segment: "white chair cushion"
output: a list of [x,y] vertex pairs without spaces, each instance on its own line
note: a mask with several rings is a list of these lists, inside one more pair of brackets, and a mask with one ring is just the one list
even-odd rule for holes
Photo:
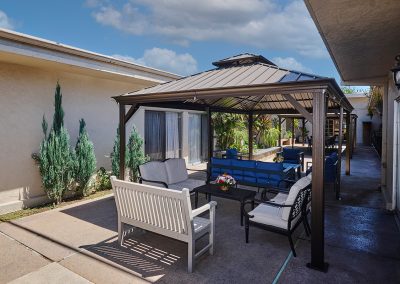
[[307,176],[308,179],[312,180],[312,172],[310,172]]
[[253,215],[254,217],[249,219],[252,221],[259,223],[276,227],[284,229],[287,229],[287,221],[286,221],[281,218],[282,212],[282,208],[266,205],[268,204],[260,204],[254,209],[250,212],[249,211],[249,215]]
[[[285,202],[285,205],[292,205],[294,202],[300,190],[308,186],[311,182],[311,181],[308,177],[304,177],[300,179],[290,188],[290,190],[288,196]],[[289,218],[290,212],[291,207],[285,207],[283,210],[282,215],[282,219],[286,220],[286,222]]]
[[181,191],[183,188],[187,188],[191,191],[195,188],[203,185],[206,183],[205,181],[193,179],[187,179],[187,180],[180,182],[168,185],[168,188],[172,189],[179,190]]
[[151,161],[139,166],[140,174],[143,179],[154,181],[160,181],[168,184],[168,178],[166,168],[164,162],[156,161]]
[[174,158],[164,161],[168,178],[168,184],[173,184],[184,181],[188,179],[188,175],[186,167],[186,164],[184,159]]

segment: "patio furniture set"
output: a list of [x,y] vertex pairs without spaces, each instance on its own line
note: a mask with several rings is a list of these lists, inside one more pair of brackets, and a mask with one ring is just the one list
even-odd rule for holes
[[[195,259],[207,251],[212,255],[214,250],[215,218],[215,208],[217,203],[211,200],[211,196],[240,201],[240,221],[242,227],[245,218],[245,239],[247,244],[249,238],[249,229],[251,225],[287,236],[294,256],[296,256],[291,233],[302,223],[308,235],[311,231],[307,219],[311,198],[311,174],[296,181],[288,179],[289,173],[294,171],[293,167],[284,167],[284,163],[269,163],[245,160],[212,158],[209,167],[207,182],[189,178],[186,167],[185,160],[173,158],[162,161],[151,161],[139,166],[141,184],[123,181],[112,177],[112,183],[118,214],[118,242],[122,244],[124,231],[122,225],[127,224],[188,243],[188,272],[192,272]],[[217,184],[211,183],[214,178],[222,173],[230,173],[235,177],[237,184],[227,191],[220,190]],[[209,243],[197,253],[195,253],[195,241],[208,233]],[[256,199],[256,191],[242,188],[241,185],[249,185],[262,188],[261,198]],[[208,203],[198,208],[199,193],[205,193]],[[278,194],[270,201],[266,196],[267,190]],[[192,209],[190,194],[194,195],[196,209]],[[206,211],[210,211],[209,218],[198,217]],[[251,210],[244,210],[247,205],[251,205]]]

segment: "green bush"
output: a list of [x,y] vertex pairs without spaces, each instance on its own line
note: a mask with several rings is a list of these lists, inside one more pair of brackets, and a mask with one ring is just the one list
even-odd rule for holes
[[39,156],[40,160],[39,165],[39,169],[42,179],[42,183],[44,190],[53,203],[57,204],[61,203],[63,197],[68,188],[68,186],[71,182],[73,177],[73,167],[74,169],[73,155],[70,148],[69,140],[69,136],[63,125],[60,129],[58,134],[52,129],[47,138],[43,139],[40,147]]
[[126,150],[126,165],[129,169],[129,176],[131,181],[137,182],[139,177],[138,167],[150,159],[144,155],[143,148],[143,140],[137,132],[133,126],[128,142]]
[[79,121],[80,125],[79,133],[75,149],[74,174],[75,181],[78,183],[77,190],[78,194],[82,196],[87,195],[88,191],[87,184],[90,178],[96,169],[96,160],[93,143],[90,140],[86,128],[86,124],[83,118]]
[[95,185],[95,190],[98,191],[107,190],[111,188],[110,174],[106,171],[104,167],[100,167],[96,174]]
[[39,154],[33,154],[32,157],[37,161],[42,179],[42,185],[48,197],[56,204],[60,203],[71,182],[73,177],[74,161],[74,153],[70,148],[69,135],[67,131],[64,127],[63,119],[64,117],[64,112],[62,108],[62,97],[60,85],[57,83],[55,94],[55,109],[52,128],[49,134],[47,134],[48,126],[44,116],[42,120],[42,129],[44,137],[40,145],[40,149]]
[[119,177],[119,173],[120,171],[119,167],[120,157],[120,139],[119,126],[117,129],[117,134],[114,141],[113,150],[111,154],[112,173],[113,176]]
[[280,133],[278,129],[274,128],[268,128],[265,134],[264,140],[267,147],[273,147],[277,146],[277,140],[279,139],[279,135]]

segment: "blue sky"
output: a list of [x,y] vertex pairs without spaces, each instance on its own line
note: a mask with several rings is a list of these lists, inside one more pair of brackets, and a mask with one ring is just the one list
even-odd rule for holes
[[237,54],[248,52],[262,55],[282,67],[335,78],[340,84],[340,78],[311,18],[303,2],[299,0],[219,0],[157,0],[79,0],[61,1],[39,0],[35,1],[17,0],[2,0],[0,6],[0,27],[7,28],[20,32],[84,49],[133,61],[142,64],[184,75],[202,71],[213,68],[210,62]]

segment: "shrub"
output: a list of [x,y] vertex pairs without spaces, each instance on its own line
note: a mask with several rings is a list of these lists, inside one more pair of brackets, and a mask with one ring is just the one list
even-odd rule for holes
[[119,177],[119,172],[120,172],[119,168],[120,156],[120,139],[119,126],[117,129],[117,134],[114,141],[113,150],[111,154],[112,173],[113,176]]
[[62,201],[63,196],[72,180],[73,174],[73,170],[74,162],[73,161],[74,153],[70,150],[69,135],[64,126],[63,120],[64,116],[64,112],[62,108],[62,97],[60,84],[57,83],[55,94],[55,109],[52,128],[47,135],[48,125],[44,116],[42,120],[42,129],[44,137],[40,145],[40,149],[39,154],[33,154],[32,156],[39,165],[39,169],[42,179],[42,183],[44,190],[53,203],[58,204]]
[[279,139],[279,133],[280,135],[279,129],[273,128],[269,128],[266,132],[264,140],[266,144],[267,147],[275,147],[278,139]]
[[[70,148],[68,131],[62,126],[59,130],[58,135],[52,128],[47,138],[44,138],[41,144],[39,154],[39,169],[42,179],[42,183],[44,190],[49,198],[55,203],[58,204],[62,201],[64,194],[68,188],[73,176],[73,157]],[[47,136],[45,132],[45,137]]]
[[75,149],[74,174],[75,181],[78,183],[77,192],[78,190],[79,195],[87,195],[87,184],[91,176],[96,169],[96,161],[93,144],[90,140],[86,128],[86,124],[83,118],[79,121],[80,125],[79,133]]
[[95,190],[98,191],[106,190],[111,188],[112,187],[111,185],[110,176],[108,172],[106,171],[104,167],[100,167],[96,174],[95,186]]
[[143,140],[137,132],[134,126],[129,137],[127,148],[126,151],[126,165],[129,169],[129,176],[131,181],[137,182],[138,180],[139,175],[138,170],[138,166],[144,163],[150,159],[144,155],[142,145],[143,147]]

